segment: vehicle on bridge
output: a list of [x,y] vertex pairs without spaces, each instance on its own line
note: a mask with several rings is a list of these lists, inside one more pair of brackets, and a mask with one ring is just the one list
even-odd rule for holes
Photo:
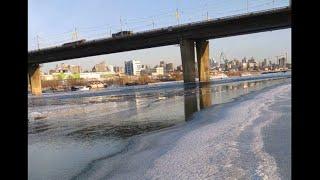
[[65,43],[61,46],[68,47],[73,47],[71,46],[75,47],[77,45],[83,44],[86,40],[85,39],[81,39],[81,40],[71,42]]
[[120,32],[112,34],[112,37],[119,37],[132,35],[134,33],[131,31],[120,31]]

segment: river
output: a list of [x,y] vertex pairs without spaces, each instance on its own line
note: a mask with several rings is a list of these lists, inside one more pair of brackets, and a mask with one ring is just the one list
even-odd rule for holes
[[216,80],[207,85],[186,86],[179,82],[173,82],[142,86],[108,89],[92,92],[69,92],[53,94],[45,94],[40,97],[28,96],[28,179],[267,179],[291,179],[291,74],[280,73],[255,77],[233,78],[225,80]]

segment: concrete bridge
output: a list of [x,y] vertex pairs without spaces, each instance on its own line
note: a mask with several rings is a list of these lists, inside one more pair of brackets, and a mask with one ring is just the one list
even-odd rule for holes
[[32,94],[37,95],[41,95],[41,82],[39,64],[77,58],[106,54],[156,47],[179,44],[180,45],[184,82],[189,83],[195,82],[195,49],[196,47],[199,78],[200,82],[209,82],[209,39],[240,35],[275,30],[289,28],[291,27],[291,7],[281,8],[234,16],[185,24],[136,33],[126,36],[100,39],[89,41],[73,46],[60,46],[31,51],[28,54],[28,73]]

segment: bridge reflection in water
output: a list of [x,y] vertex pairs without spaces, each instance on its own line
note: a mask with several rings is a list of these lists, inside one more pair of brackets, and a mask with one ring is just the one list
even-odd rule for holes
[[[185,119],[186,121],[190,120],[190,118],[195,112],[208,107],[212,105],[212,96],[211,87],[210,83],[203,83],[198,86],[195,84],[189,84],[184,86],[185,93],[184,96],[184,107]],[[199,106],[198,104],[199,101]]]
[[[127,94],[92,96],[85,97],[77,96],[66,97],[61,96],[58,100],[56,96],[44,98],[31,98],[29,102],[32,107],[35,104],[40,107],[42,106],[59,105],[63,106],[71,104],[80,105],[78,109],[72,111],[67,110],[63,112],[56,113],[56,109],[52,111],[52,115],[48,117],[40,117],[33,121],[28,125],[28,134],[47,133],[55,133],[64,136],[78,139],[89,138],[95,139],[104,138],[107,136],[125,138],[140,134],[173,126],[184,121],[190,121],[195,112],[211,107],[215,104],[219,104],[229,102],[233,99],[245,94],[247,94],[256,89],[260,89],[273,83],[266,81],[261,81],[253,82],[247,81],[247,82],[224,84],[185,84],[182,88],[181,86],[176,89],[149,89],[144,93],[140,91],[127,93]],[[127,110],[113,112],[112,110],[124,108]],[[278,84],[275,80],[273,84]],[[55,119],[60,119],[59,123]],[[101,107],[94,110],[95,107]]]
[[258,88],[262,86],[267,83],[267,81],[249,82],[242,82],[237,84],[233,84],[221,85],[215,86],[209,83],[194,84],[190,84],[184,85],[184,111],[185,121],[189,121],[194,113],[201,110],[209,107],[213,105],[213,100],[217,104],[221,103],[225,97],[221,96],[221,94],[223,91],[227,92],[228,96],[233,97],[237,97],[239,93],[242,94],[246,94],[250,92],[249,88],[253,89]]

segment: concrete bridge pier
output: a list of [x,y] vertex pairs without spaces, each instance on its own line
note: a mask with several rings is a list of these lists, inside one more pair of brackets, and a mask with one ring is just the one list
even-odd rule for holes
[[207,40],[196,41],[197,62],[198,64],[199,82],[202,83],[209,83],[210,77],[210,70],[209,53],[209,41]]
[[180,41],[180,47],[182,64],[183,72],[184,83],[195,83],[195,56],[194,43],[196,43],[192,40],[186,39]]
[[32,95],[41,95],[42,93],[41,81],[40,66],[39,64],[33,64],[28,66],[28,73],[29,81]]
[[185,39],[180,41],[180,47],[181,55],[183,70],[184,83],[195,83],[195,74],[196,76],[195,67],[195,51],[194,47],[196,43],[197,60],[198,66],[199,82],[207,84],[210,80],[210,72],[209,51],[209,41],[207,40],[200,40],[195,42],[195,41],[187,39]]

